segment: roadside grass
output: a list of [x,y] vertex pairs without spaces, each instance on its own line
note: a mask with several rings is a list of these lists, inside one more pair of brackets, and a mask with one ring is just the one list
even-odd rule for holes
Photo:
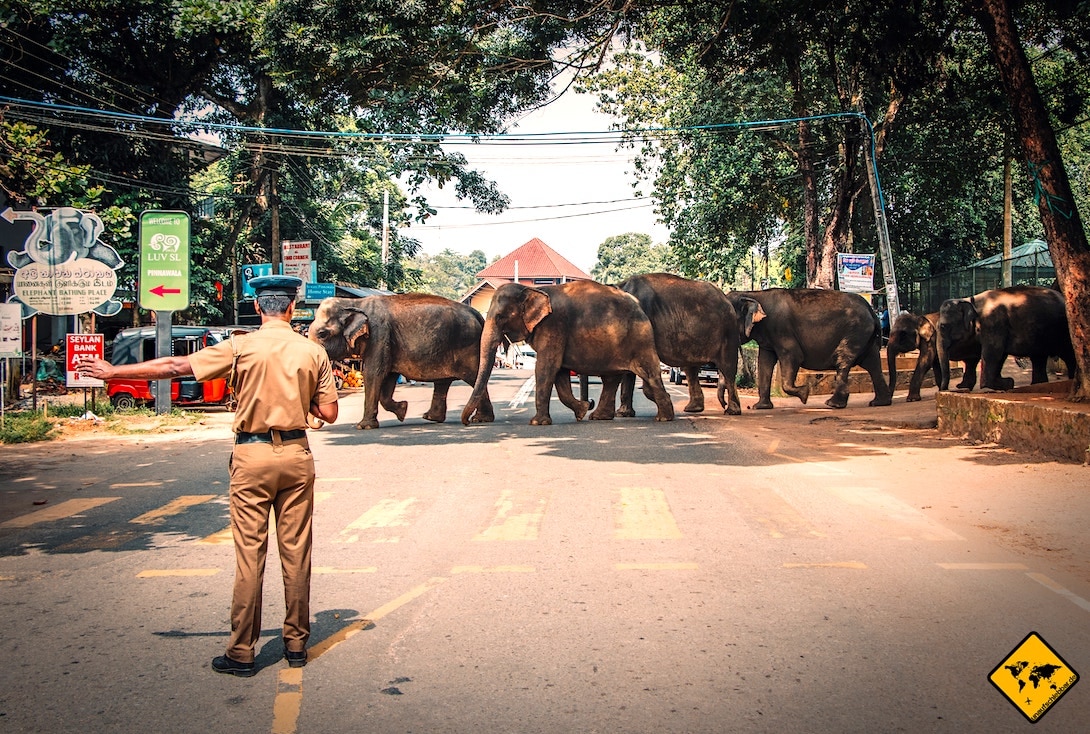
[[[157,415],[152,409],[140,408],[129,410],[117,410],[107,400],[86,407],[81,403],[43,405],[43,409],[11,411],[5,413],[3,424],[0,428],[0,444],[28,443],[53,440],[65,435],[85,433],[90,431],[110,433],[119,435],[149,434],[175,430],[197,425],[202,422],[202,414],[176,409],[167,414]],[[87,412],[92,413],[94,417],[83,418]]]

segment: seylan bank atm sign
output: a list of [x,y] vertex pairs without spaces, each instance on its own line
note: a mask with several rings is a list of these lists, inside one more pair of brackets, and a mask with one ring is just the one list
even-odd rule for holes
[[149,210],[141,213],[140,220],[140,257],[138,303],[141,308],[158,311],[178,311],[188,308],[190,303],[190,218],[185,212]]

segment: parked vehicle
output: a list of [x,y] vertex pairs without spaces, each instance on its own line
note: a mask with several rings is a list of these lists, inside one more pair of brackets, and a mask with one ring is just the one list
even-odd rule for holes
[[[714,363],[707,363],[700,366],[698,373],[698,378],[700,382],[718,383],[718,372]],[[685,373],[680,367],[670,367],[669,382],[675,384],[683,384],[687,382]]]
[[[171,380],[171,404],[181,407],[190,407],[214,405],[230,405],[232,396],[225,379],[221,378],[199,383],[190,376]],[[123,330],[114,338],[110,360],[115,365],[132,364],[156,358],[156,326],[149,326]],[[241,326],[172,326],[172,355],[187,355],[227,339],[231,333],[251,331],[253,327]],[[113,405],[118,408],[131,408],[155,403],[157,382],[148,380],[116,379],[106,381],[106,392]]]

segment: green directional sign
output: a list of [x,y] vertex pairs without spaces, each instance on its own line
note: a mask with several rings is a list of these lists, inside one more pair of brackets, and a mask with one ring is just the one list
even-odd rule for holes
[[158,311],[178,311],[188,308],[190,303],[190,219],[186,212],[148,210],[140,214],[140,254],[138,303],[141,308]]

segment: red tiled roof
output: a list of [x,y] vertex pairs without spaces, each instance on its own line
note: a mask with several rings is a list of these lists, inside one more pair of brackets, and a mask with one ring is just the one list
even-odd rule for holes
[[536,237],[499,260],[493,263],[477,274],[478,279],[484,280],[491,279],[514,280],[516,264],[519,280],[538,278],[563,278],[569,280],[591,280],[591,277]]

